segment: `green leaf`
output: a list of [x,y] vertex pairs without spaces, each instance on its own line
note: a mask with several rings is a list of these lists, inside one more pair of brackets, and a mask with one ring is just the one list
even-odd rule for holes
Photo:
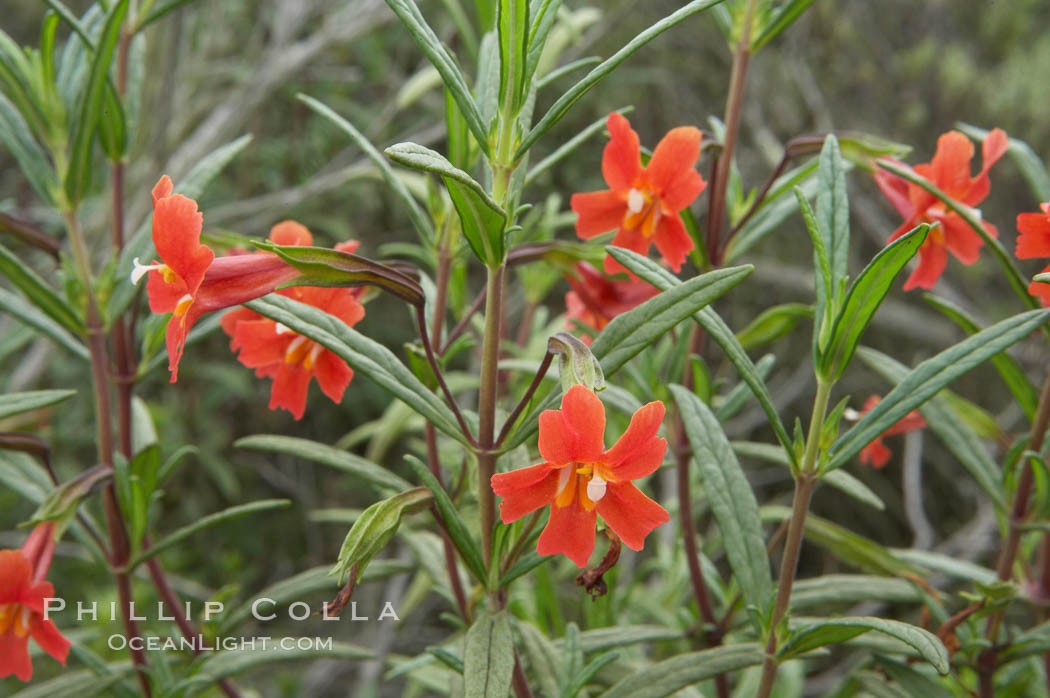
[[705,493],[722,535],[726,553],[746,603],[759,609],[764,609],[773,589],[767,552],[758,512],[758,504],[750,485],[739,464],[717,419],[707,406],[691,391],[679,385],[670,385],[670,391],[677,405],[704,487]]
[[528,37],[525,81],[526,89],[534,78],[550,32],[555,23],[558,12],[562,4],[562,0],[533,0],[530,10],[531,24]]
[[0,245],[0,273],[23,292],[34,305],[73,334],[83,334],[84,327],[80,319],[60,297],[37,273],[5,246]]
[[954,698],[954,694],[931,677],[904,663],[880,655],[877,659],[878,664],[889,676],[896,685],[909,697],[934,698]]
[[762,663],[764,656],[758,644],[739,644],[683,654],[661,661],[631,673],[602,694],[602,698],[662,698],[702,681],[721,674],[732,673],[741,669]]
[[861,336],[905,265],[911,260],[926,239],[929,227],[925,222],[885,247],[871,261],[850,286],[843,304],[832,323],[830,339],[820,359],[819,373],[833,381],[838,380],[849,364]]
[[427,23],[414,0],[385,0],[409,32],[423,53],[439,72],[446,87],[452,95],[461,113],[483,152],[489,154],[488,131],[456,60]]
[[[712,308],[705,308],[693,316],[695,320],[713,340],[718,343],[743,380],[752,391],[765,413],[778,439],[792,458],[794,458],[793,443],[784,426],[771,396],[755,366],[733,333],[717,313]],[[683,283],[660,265],[647,258],[622,248],[607,247],[609,254],[631,271],[661,291],[666,291]]]
[[742,347],[746,350],[751,350],[772,342],[790,333],[802,318],[813,318],[813,307],[809,305],[800,303],[784,303],[769,308],[762,312],[743,329],[736,334],[737,339]]
[[815,215],[800,187],[794,187],[794,194],[812,243],[814,249],[815,289],[816,302],[814,309],[814,325],[813,340],[814,356],[818,358],[827,340],[827,336],[830,332],[832,300],[834,296],[834,274],[832,270],[825,235]]
[[519,112],[525,93],[526,87],[527,58],[529,50],[529,0],[498,0],[497,23],[500,59],[500,104],[504,114],[515,115]]
[[888,394],[837,441],[831,452],[825,471],[833,470],[846,464],[868,444],[902,418],[949,384],[956,378],[1025,337],[1047,320],[1050,310],[1032,310],[1009,318],[989,327],[918,365]]
[[412,488],[410,483],[387,469],[355,454],[307,439],[267,434],[261,434],[241,438],[234,442],[234,447],[266,452],[280,453],[301,458],[329,466],[383,489],[398,492]]
[[477,579],[483,583],[488,579],[481,551],[467,529],[450,497],[437,479],[421,461],[410,454],[406,454],[405,459],[413,469],[418,477],[433,495],[435,504],[441,516],[449,535],[462,557]]
[[[600,359],[602,369],[606,376],[612,375],[629,360],[662,337],[672,328],[726,293],[754,271],[751,265],[725,268],[699,275],[666,290],[633,309],[614,318],[603,330],[591,345],[591,352]],[[609,252],[621,249],[607,246]]]
[[[1006,502],[1000,469],[982,441],[972,429],[954,413],[946,395],[936,395],[919,408],[928,426],[939,438],[992,501],[1001,511],[1005,510]],[[893,384],[899,384],[908,374],[908,368],[891,357],[866,347],[861,347],[859,357],[869,366]]]
[[292,501],[285,499],[272,499],[270,500],[261,500],[228,508],[222,511],[205,516],[190,524],[181,528],[157,541],[150,548],[135,556],[127,565],[127,570],[133,570],[144,561],[170,548],[175,546],[197,533],[207,528],[250,514],[288,507]]
[[[1038,404],[1038,391],[1033,386],[1018,361],[1008,354],[1000,353],[991,359],[1006,385],[1030,421],[1034,419]],[[970,335],[977,333],[981,328],[975,320],[960,307],[948,300],[929,293],[925,293],[924,300],[940,311]]]
[[415,306],[422,306],[425,300],[423,290],[415,280],[390,267],[361,256],[328,248],[308,246],[284,246],[265,241],[254,243],[262,250],[276,254],[302,273],[281,287],[285,288],[297,286],[355,287],[367,285],[378,287]]
[[411,371],[402,364],[392,352],[384,346],[348,327],[341,321],[316,308],[283,296],[273,294],[246,304],[247,307],[321,344],[348,363],[354,370],[366,376],[411,407],[436,427],[464,445],[469,444],[449,407],[417,379]]
[[[1010,137],[1007,151],[1022,174],[1035,198],[1039,201],[1045,201],[1050,200],[1050,176],[1042,160],[1025,141]],[[956,127],[971,138],[983,142],[991,131],[962,122],[957,122]]]
[[398,178],[388,161],[362,133],[348,121],[325,104],[307,95],[299,93],[297,98],[318,114],[326,118],[343,131],[362,151],[377,168],[387,185],[405,206],[411,223],[422,241],[431,241],[434,237],[433,226],[419,204],[408,191],[400,178]]
[[756,52],[768,42],[775,38],[789,26],[812,4],[814,0],[790,0],[782,4],[770,20],[760,30],[752,41],[751,46],[752,53]]
[[17,163],[23,175],[43,202],[50,206],[55,206],[55,192],[57,188],[57,179],[53,168],[47,156],[32,135],[24,118],[2,92],[0,92],[0,141]]
[[178,8],[194,0],[169,0],[166,2],[161,3],[158,7],[152,8],[150,12],[139,22],[136,28],[136,33],[141,32],[141,30]]
[[507,215],[502,209],[469,174],[455,167],[436,151],[414,143],[400,143],[385,149],[387,156],[400,164],[435,174],[442,178],[461,220],[463,233],[478,259],[490,266],[498,266],[506,256],[505,237],[504,233],[507,222]]
[[[191,199],[199,199],[210,182],[252,141],[252,136],[247,134],[217,148],[200,160],[186,176],[178,184],[175,191]],[[138,257],[144,264],[156,255],[151,236],[152,217],[148,216],[128,240],[121,252],[117,267],[119,272],[130,272],[133,266],[133,260]],[[106,306],[106,317],[111,318],[119,317],[133,301],[139,288],[129,282],[117,284]]]
[[67,400],[76,394],[76,390],[40,390],[36,391],[3,394],[0,400],[0,419],[49,406]]
[[809,579],[796,581],[792,588],[791,607],[793,612],[808,608],[830,604],[854,604],[867,601],[875,601],[885,603],[923,603],[924,597],[916,583],[891,577],[868,575],[832,574]]
[[466,634],[464,660],[464,688],[466,698],[505,698],[508,694],[514,667],[514,651],[510,617],[508,611],[501,611],[494,614],[483,613],[474,623]]
[[354,523],[344,540],[336,563],[329,574],[337,576],[340,584],[355,568],[358,574],[362,573],[372,558],[382,550],[396,533],[406,513],[416,513],[428,507],[434,500],[432,493],[425,488],[413,488],[384,499],[368,507]]
[[0,311],[4,312],[28,326],[47,336],[57,344],[76,356],[86,361],[90,358],[87,348],[61,325],[36,307],[30,304],[25,298],[0,287]]
[[837,288],[840,279],[848,277],[847,258],[850,234],[849,227],[849,207],[845,177],[846,169],[836,136],[831,133],[826,136],[819,158],[816,216],[820,229],[823,234],[832,272],[832,287]]
[[823,621],[809,625],[795,632],[789,640],[778,650],[778,657],[781,661],[792,658],[826,645],[840,643],[869,631],[879,632],[899,640],[914,648],[922,658],[931,664],[942,674],[947,674],[950,668],[947,650],[937,636],[925,630],[903,622],[873,617],[842,617]]
[[65,189],[71,206],[80,201],[90,180],[91,164],[91,148],[96,128],[101,117],[105,86],[114,50],[119,37],[121,24],[127,9],[128,0],[118,0],[109,8],[98,40],[89,75],[85,84],[71,141],[70,160],[65,179]]
[[640,48],[659,35],[693,15],[720,3],[724,0],[695,0],[645,29],[619,50],[592,70],[558,99],[523,139],[514,156],[514,162],[519,161],[538,139],[558,122],[579,99]]
[[11,698],[82,698],[112,693],[124,674],[130,673],[131,667],[130,660],[106,665],[113,673],[98,677],[92,670],[65,671],[55,678],[49,680],[36,682],[11,695]]

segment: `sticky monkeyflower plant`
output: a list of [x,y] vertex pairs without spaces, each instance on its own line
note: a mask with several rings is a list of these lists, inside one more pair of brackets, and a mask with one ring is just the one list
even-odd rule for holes
[[[807,0],[688,0],[646,27],[638,18],[661,11],[656,2],[617,16],[569,0],[355,3],[281,15],[278,29],[249,42],[212,16],[230,3],[107,0],[81,13],[49,1],[36,46],[0,27],[0,143],[16,193],[0,198],[0,367],[9,391],[0,400],[0,694],[141,696],[329,694],[560,697],[1027,696],[1049,698],[1050,505],[1046,495],[1046,435],[1050,428],[1050,267],[1029,279],[1016,260],[1050,258],[1047,157],[999,128],[939,124],[930,162],[906,166],[909,146],[855,130],[791,134],[789,125],[825,119],[760,119],[792,102],[790,79],[747,90],[751,74],[777,64],[779,38],[812,3]],[[891,469],[891,437],[927,427],[920,454]],[[971,267],[950,297],[905,294],[961,272],[948,255]],[[170,18],[195,28],[193,52],[155,49],[180,44]],[[343,59],[354,80],[316,80],[317,69]],[[704,60],[725,46],[730,70],[720,77]],[[861,213],[871,236],[852,235],[851,202]],[[215,71],[214,46],[239,48]],[[393,81],[392,56],[417,74]],[[173,75],[167,90],[149,89],[152,75]],[[98,599],[113,617],[78,612]],[[881,229],[877,205],[902,221]],[[253,133],[222,145],[214,139],[250,127]],[[887,114],[909,113],[904,89]],[[698,42],[707,25],[726,42]],[[580,58],[589,42],[607,57]]]

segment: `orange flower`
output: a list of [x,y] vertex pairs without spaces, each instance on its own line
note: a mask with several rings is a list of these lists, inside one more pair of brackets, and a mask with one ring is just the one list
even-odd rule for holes
[[[1017,228],[1020,233],[1016,242],[1016,256],[1021,259],[1050,257],[1050,202],[1040,204],[1043,213],[1023,213],[1018,215],[1016,220]],[[1030,294],[1039,298],[1044,306],[1050,305],[1050,284],[1042,282],[1032,281],[1028,289]],[[1050,264],[1042,272],[1050,272]]]
[[[948,250],[965,265],[976,263],[983,240],[958,214],[948,210],[941,201],[920,187],[886,171],[877,169],[874,176],[877,184],[897,211],[905,220],[890,238],[890,243],[923,222],[941,224],[931,231],[919,251],[919,263],[904,285],[904,290],[915,288],[932,289],[946,267]],[[991,131],[982,144],[982,168],[975,178],[970,176],[974,147],[965,135],[957,131],[951,131],[940,136],[935,154],[930,163],[915,166],[914,171],[931,182],[953,199],[972,207],[983,201],[990,189],[989,170],[1008,148],[1006,133],[997,128]],[[997,237],[997,230],[991,223],[983,222],[984,227],[992,237]]]
[[178,367],[189,331],[197,320],[206,313],[240,304],[265,295],[299,275],[298,271],[273,254],[232,255],[216,259],[213,250],[200,243],[202,216],[193,200],[172,192],[172,181],[165,174],[152,191],[154,211],[152,233],[154,243],[162,262],[143,266],[136,257],[130,279],[135,284],[148,272],[148,291],[150,307],[154,313],[173,313],[167,328],[166,339],[172,383],[177,381]]
[[[609,189],[603,191],[573,194],[570,205],[577,215],[576,232],[583,240],[617,229],[612,244],[646,255],[651,244],[655,244],[665,261],[677,272],[694,245],[678,213],[692,203],[707,185],[693,168],[700,154],[701,131],[692,127],[681,127],[670,130],[656,147],[647,166],[641,167],[639,138],[625,117],[615,112],[608,116],[607,127],[611,137],[603,152],[602,172]],[[604,268],[608,274],[626,271],[615,259],[606,256]]]
[[[634,308],[658,294],[659,290],[644,281],[614,281],[606,277],[589,263],[581,262],[575,265],[576,276],[567,276],[567,281],[573,290],[566,294],[565,299],[567,312],[566,325],[569,329],[573,328],[573,319],[600,332],[615,317]],[[590,345],[592,338],[585,335],[581,340]]]
[[[877,469],[884,467],[888,462],[893,453],[882,441],[883,437],[893,436],[924,428],[928,425],[917,410],[913,410],[884,432],[861,451],[859,458],[862,464],[870,465]],[[877,395],[871,395],[863,406],[862,415],[868,413],[881,401]]]
[[[238,360],[247,367],[255,369],[257,377],[273,378],[269,409],[286,408],[298,421],[304,414],[309,384],[314,376],[325,394],[335,403],[340,403],[346,388],[353,377],[353,371],[345,361],[316,342],[246,308],[239,308],[224,315],[221,321],[223,329],[231,338],[231,350],[238,352]],[[356,288],[293,287],[277,293],[321,309],[352,327],[366,314],[358,299],[362,289]],[[280,245],[312,245],[312,235],[305,227],[293,221],[285,221],[273,227],[269,239]],[[356,240],[336,245],[336,250],[351,253],[359,246]]]
[[47,653],[65,666],[71,644],[59,631],[52,621],[44,619],[45,599],[54,597],[54,585],[45,581],[55,548],[54,523],[38,524],[20,550],[0,550],[0,679],[13,675],[24,682],[32,678],[32,666],[28,650],[28,642],[30,637]]
[[574,385],[563,396],[561,410],[546,410],[539,416],[539,451],[545,462],[537,465],[494,475],[491,480],[493,491],[503,498],[500,508],[502,522],[510,523],[546,505],[551,505],[550,518],[539,539],[537,549],[540,555],[566,554],[579,567],[585,567],[594,548],[596,518],[599,513],[608,527],[631,549],[640,550],[648,533],[669,520],[668,512],[641,492],[630,481],[649,475],[661,465],[666,449],[666,441],[656,436],[665,412],[662,402],[650,402],[634,414],[627,430],[611,449],[604,449],[605,414],[603,405],[594,392],[581,385]]

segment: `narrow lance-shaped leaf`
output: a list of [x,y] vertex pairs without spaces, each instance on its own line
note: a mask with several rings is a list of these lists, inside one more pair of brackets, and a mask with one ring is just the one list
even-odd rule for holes
[[412,455],[406,455],[406,460],[426,487],[432,492],[435,504],[443,520],[451,538],[468,566],[479,581],[485,582],[487,577],[482,556],[479,549],[459,515],[447,492],[424,464]]
[[420,487],[404,491],[369,506],[354,523],[345,538],[331,574],[336,575],[340,585],[353,568],[359,574],[364,571],[370,560],[386,546],[396,533],[405,514],[421,512],[433,502],[433,494],[425,488]]
[[391,159],[403,165],[435,174],[442,178],[461,220],[463,233],[478,259],[490,266],[498,266],[505,258],[504,230],[507,223],[506,213],[469,174],[455,167],[436,151],[414,143],[400,143],[387,148],[385,152]]
[[423,210],[394,172],[387,160],[363,134],[347,120],[322,102],[304,94],[298,94],[297,98],[318,114],[329,120],[344,132],[362,151],[378,169],[385,182],[404,204],[410,220],[420,238],[425,241],[433,240],[434,234],[433,227]]
[[840,279],[848,276],[847,261],[850,234],[849,225],[849,206],[845,179],[846,169],[835,133],[831,133],[826,136],[819,158],[816,216],[826,243],[833,276],[832,281],[833,287],[837,287]]
[[731,674],[741,669],[762,663],[764,655],[759,645],[747,643],[681,654],[632,672],[602,694],[602,698],[663,698],[702,681],[724,674]]
[[814,0],[789,0],[776,11],[765,26],[761,28],[751,43],[751,52],[756,52],[763,46],[781,33],[789,26],[812,4]]
[[0,311],[7,314],[33,329],[42,333],[74,355],[85,360],[90,358],[87,348],[56,321],[31,304],[23,297],[4,288],[0,288]]
[[612,72],[615,68],[648,42],[693,15],[723,2],[723,0],[693,0],[693,1],[644,30],[614,54],[596,67],[561,96],[524,138],[514,156],[514,162],[520,160],[536,141],[562,118],[575,103],[594,86]]
[[821,358],[819,369],[822,374],[834,381],[840,377],[849,363],[862,335],[901,271],[917,252],[925,240],[930,226],[923,223],[879,252],[855,280],[848,290],[844,303],[832,323],[830,340]]
[[[1024,370],[1016,359],[1005,353],[1001,353],[991,358],[1000,375],[1029,420],[1034,419],[1038,404],[1038,392],[1029,380]],[[924,295],[924,300],[940,311],[969,334],[974,334],[980,331],[980,327],[975,320],[960,307],[946,299],[928,293]]]
[[936,670],[942,674],[947,674],[950,668],[947,650],[937,636],[921,628],[903,622],[873,617],[840,617],[811,624],[797,631],[778,651],[778,658],[782,661],[805,653],[829,644],[837,644],[869,631],[879,632],[899,640],[914,648],[922,658],[934,666]]
[[1034,310],[1010,317],[945,350],[918,365],[888,394],[833,445],[825,470],[833,470],[844,465],[859,453],[863,448],[907,414],[944,388],[956,378],[1025,337],[1045,322],[1050,314],[1050,310]]
[[526,65],[530,30],[529,23],[529,0],[498,0],[498,9],[497,22],[500,58],[500,102],[504,114],[513,118],[519,111],[525,91]]
[[487,129],[455,58],[451,55],[425,20],[414,0],[385,0],[412,36],[421,50],[438,71],[443,81],[455,100],[470,129],[482,150],[488,154],[489,150]]
[[759,517],[757,500],[715,415],[693,392],[679,385],[671,385],[670,389],[678,408],[704,487],[705,493],[722,535],[727,556],[746,603],[762,611],[772,591],[772,581],[766,547]]
[[511,624],[509,613],[504,610],[494,614],[484,613],[477,619],[466,634],[464,658],[464,690],[466,698],[505,698],[508,694],[514,667],[514,651]]
[[[729,360],[736,368],[741,378],[751,389],[766,415],[778,439],[791,458],[794,459],[793,441],[784,426],[771,396],[754,364],[738,341],[735,335],[713,309],[705,308],[694,315],[694,319],[709,336],[720,345]],[[632,272],[663,292],[684,283],[652,260],[625,249],[609,246],[607,252]]]
[[405,480],[387,469],[355,454],[321,443],[301,438],[267,434],[259,434],[240,438],[234,443],[234,447],[273,453],[281,453],[323,464],[349,474],[356,478],[395,492],[408,489],[412,486]]
[[76,394],[76,390],[45,390],[11,393],[0,395],[0,419],[52,405],[70,398]]
[[113,54],[120,32],[120,28],[127,9],[128,0],[119,0],[110,7],[94,53],[91,70],[84,88],[72,138],[69,165],[65,180],[65,188],[71,204],[79,203],[90,177],[91,146],[101,114],[105,85]]
[[271,294],[244,305],[249,308],[319,343],[347,362],[353,369],[368,377],[396,397],[408,405],[436,427],[464,445],[468,443],[449,407],[419,381],[411,371],[402,364],[392,352],[384,346],[348,327],[337,319],[314,307],[280,295]]
[[525,80],[526,88],[534,78],[548,37],[562,3],[561,0],[533,0],[530,9],[530,26],[527,48],[527,56]]
[[5,246],[0,245],[0,273],[21,290],[34,305],[73,334],[81,334],[85,331],[81,320],[49,285],[21,259]]

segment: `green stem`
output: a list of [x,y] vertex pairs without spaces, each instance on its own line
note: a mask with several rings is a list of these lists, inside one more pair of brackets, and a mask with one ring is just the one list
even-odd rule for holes
[[480,451],[478,457],[479,476],[478,495],[481,513],[482,550],[486,566],[491,565],[493,528],[495,521],[495,497],[491,487],[491,479],[495,471],[497,455],[494,451],[495,435],[495,415],[498,381],[498,364],[501,329],[503,285],[505,265],[489,267],[487,282],[479,402],[479,442]]
[[775,656],[777,645],[777,628],[787,613],[804,535],[805,521],[813,492],[818,481],[817,471],[819,464],[820,444],[832,383],[819,379],[801,471],[796,477],[791,516],[779,576],[773,613],[771,619],[760,686],[756,695],[760,698],[768,698],[775,680],[778,666]]

